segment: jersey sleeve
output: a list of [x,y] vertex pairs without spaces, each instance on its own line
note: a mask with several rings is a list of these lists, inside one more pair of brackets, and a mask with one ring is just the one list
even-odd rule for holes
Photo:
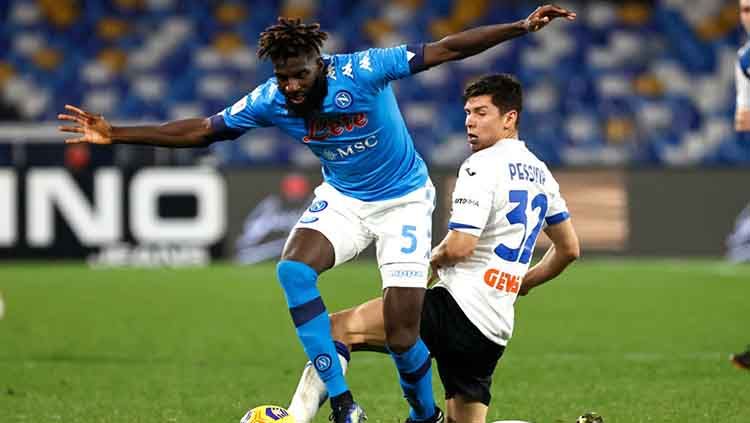
[[421,44],[417,45],[403,45],[395,47],[385,48],[374,48],[353,54],[355,63],[351,64],[357,68],[357,73],[360,77],[376,86],[382,87],[391,81],[397,80],[425,70],[424,61],[424,45]]
[[494,191],[489,181],[493,180],[493,176],[490,171],[474,167],[468,159],[461,167],[452,196],[452,207],[451,216],[448,226],[449,230],[454,230],[479,237],[487,223],[494,199]]
[[551,178],[550,184],[551,186],[548,193],[548,206],[547,213],[545,217],[545,225],[554,225],[562,222],[570,218],[570,214],[568,210],[567,205],[559,190],[559,185],[556,180]]
[[276,85],[267,83],[258,87],[253,91],[219,113],[211,117],[211,126],[217,134],[215,138],[226,139],[235,139],[244,133],[254,128],[267,127],[272,126],[270,120],[266,117],[270,102],[269,97],[273,98]]

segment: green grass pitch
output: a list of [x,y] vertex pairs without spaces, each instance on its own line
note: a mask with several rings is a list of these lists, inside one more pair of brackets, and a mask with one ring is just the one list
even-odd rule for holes
[[[265,403],[287,405],[305,361],[271,264],[253,267],[215,266],[204,269],[162,270],[90,270],[75,264],[5,264],[0,269],[0,287],[6,302],[6,316],[0,323],[0,422],[237,422],[247,408]],[[669,422],[750,422],[750,373],[732,367],[726,358],[749,343],[750,268],[710,261],[590,260],[579,262],[562,277],[518,300],[516,333],[495,374],[489,420],[521,419],[539,423],[573,422],[580,413],[592,410],[604,415],[606,423]],[[390,358],[374,353],[356,353],[347,380],[373,423],[403,421],[407,414]],[[365,261],[343,266],[321,277],[323,296],[330,311],[350,306],[380,294],[376,265]],[[316,422],[327,422],[328,407],[319,414]],[[436,375],[435,392],[439,399],[443,394]]]

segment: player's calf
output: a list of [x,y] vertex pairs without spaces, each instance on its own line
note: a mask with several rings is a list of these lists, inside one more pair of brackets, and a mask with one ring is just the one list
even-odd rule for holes
[[317,287],[317,272],[309,266],[301,262],[286,260],[281,260],[277,266],[277,275],[280,283],[284,289],[291,316],[296,328],[298,336],[309,359],[326,385],[327,390],[334,403],[339,396],[345,395],[352,398],[343,375],[331,334],[330,321],[328,314]]
[[383,315],[387,348],[393,352],[401,354],[412,348],[416,343],[419,336],[419,328],[422,306],[426,289],[421,288],[389,287],[385,291],[383,299]]
[[426,346],[419,336],[419,328],[421,313],[425,292],[424,288],[390,287],[385,290],[383,309],[387,346],[396,365],[399,374],[400,384],[410,407],[409,420],[414,421],[428,421],[434,417],[437,409],[435,405],[432,389],[431,359],[430,354]]

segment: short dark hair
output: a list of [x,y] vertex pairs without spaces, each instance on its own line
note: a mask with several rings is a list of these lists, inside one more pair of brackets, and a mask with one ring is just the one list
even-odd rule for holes
[[327,38],[328,34],[320,30],[320,26],[318,23],[308,24],[303,24],[300,18],[294,19],[279,17],[276,25],[270,26],[260,34],[257,55],[262,60],[269,58],[274,61],[277,60],[285,60],[289,58],[309,54],[314,52],[320,54],[323,43]]
[[490,74],[482,77],[472,82],[465,88],[463,96],[464,104],[471,98],[486,95],[490,95],[493,103],[500,111],[502,115],[512,110],[516,110],[519,116],[517,120],[517,125],[520,120],[523,104],[523,96],[521,83],[513,75],[507,74]]

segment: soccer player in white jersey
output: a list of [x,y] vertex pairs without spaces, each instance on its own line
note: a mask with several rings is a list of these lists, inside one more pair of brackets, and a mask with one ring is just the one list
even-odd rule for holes
[[[737,66],[735,68],[736,92],[736,102],[735,125],[737,131],[745,132],[750,131],[750,40],[739,49]],[[740,14],[740,20],[742,25],[746,32],[750,33],[750,0],[739,0]]]
[[[514,323],[514,304],[518,295],[523,295],[560,274],[568,265],[579,257],[579,242],[558,184],[546,166],[518,138],[518,123],[522,105],[521,84],[509,74],[485,76],[467,87],[464,94],[468,143],[473,153],[461,166],[452,199],[452,211],[448,233],[432,254],[433,279],[439,280],[426,294],[422,313],[420,333],[436,362],[446,394],[446,415],[449,422],[484,422],[490,401],[490,385],[495,367],[512,335]],[[378,299],[332,315],[333,337],[353,350],[380,350],[384,345],[382,300]],[[310,422],[325,396],[325,388],[308,365],[304,372],[289,408],[298,423]],[[537,236],[542,229],[550,237],[552,245],[539,263],[529,268]],[[349,350],[340,351],[342,363],[349,361]]]
[[[737,66],[735,67],[736,91],[737,89],[736,100],[735,127],[737,131],[743,133],[750,132],[750,40],[739,49]],[[730,355],[730,359],[733,364],[739,368],[750,370],[750,345],[744,352]],[[750,0],[739,0],[740,16],[741,23],[746,32],[750,34]]]

